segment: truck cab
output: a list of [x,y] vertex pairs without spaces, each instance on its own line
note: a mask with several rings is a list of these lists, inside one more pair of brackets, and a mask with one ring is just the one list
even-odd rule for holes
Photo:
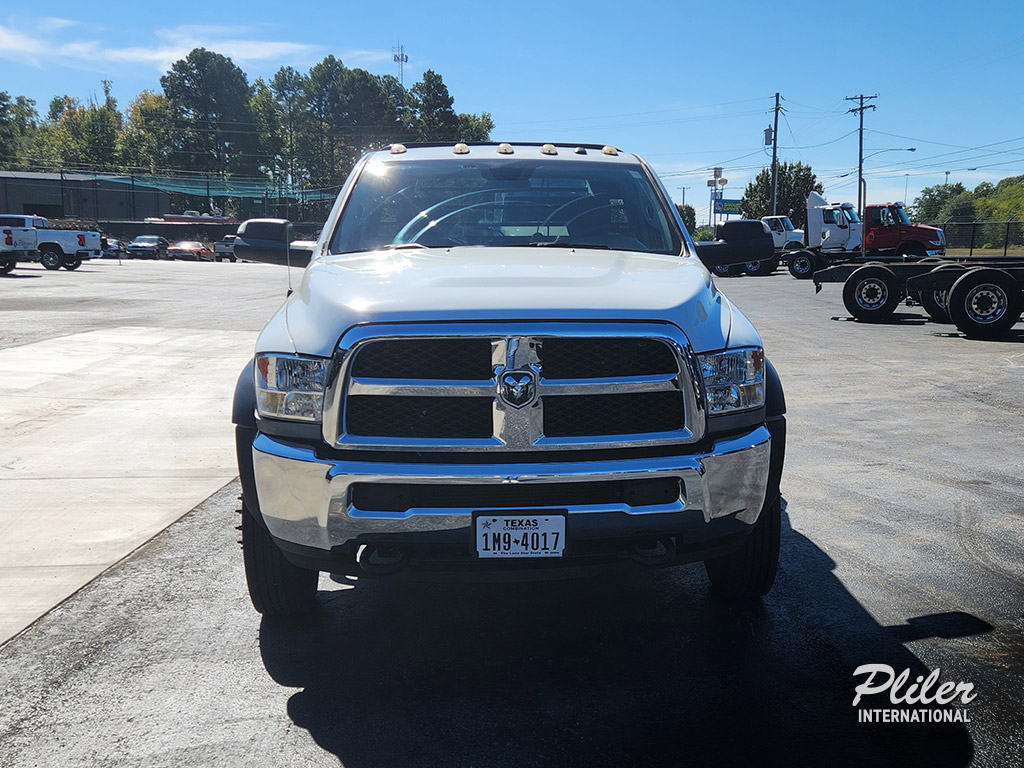
[[807,245],[812,248],[818,248],[825,253],[851,253],[861,249],[861,222],[853,203],[830,204],[821,195],[812,191],[808,197],[807,208]]
[[868,249],[879,251],[891,251],[898,257],[915,259],[930,256],[940,256],[945,254],[945,239],[943,230],[925,225],[913,225],[902,202],[896,202],[879,205],[866,205],[864,229],[865,244]]
[[764,216],[761,220],[768,225],[773,241],[775,250],[797,250],[804,247],[804,231],[796,229],[788,216]]

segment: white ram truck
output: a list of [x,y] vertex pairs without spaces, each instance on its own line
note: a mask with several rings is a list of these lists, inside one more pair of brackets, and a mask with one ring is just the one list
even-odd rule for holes
[[[482,578],[542,578],[617,563],[660,568],[703,560],[715,595],[756,600],[774,584],[780,544],[780,485],[786,437],[783,389],[754,328],[713,281],[661,182],[641,159],[609,147],[587,145],[461,144],[386,147],[359,160],[311,251],[293,245],[288,221],[254,219],[240,225],[234,251],[241,258],[308,267],[257,340],[254,358],[238,379],[233,410],[243,498],[241,545],[253,607],[266,615],[294,616],[317,608],[318,572],[394,578],[460,570]],[[724,241],[701,248],[702,259],[740,263],[772,256],[769,238],[754,253]]]
[[49,222],[45,217],[29,215],[0,214],[0,222],[4,222],[15,228],[34,231],[34,244],[21,260],[38,261],[48,270],[56,270],[62,267],[69,270],[76,270],[84,260],[101,257],[101,235],[96,231],[61,230],[51,228]]

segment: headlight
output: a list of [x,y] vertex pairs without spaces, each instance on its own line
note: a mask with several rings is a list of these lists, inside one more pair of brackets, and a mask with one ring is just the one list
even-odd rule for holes
[[257,408],[260,416],[311,422],[320,421],[322,413],[325,384],[330,361],[326,359],[288,355],[261,354],[256,356],[255,377]]
[[759,348],[743,349],[700,355],[699,360],[707,394],[708,414],[713,415],[761,407],[764,403],[764,392],[765,370],[763,350]]

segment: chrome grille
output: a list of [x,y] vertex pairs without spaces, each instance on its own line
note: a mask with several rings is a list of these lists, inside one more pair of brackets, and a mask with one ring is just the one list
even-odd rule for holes
[[677,328],[652,324],[550,323],[362,326],[345,335],[339,347],[341,363],[328,387],[324,415],[324,440],[337,447],[406,448],[437,450],[545,450],[694,442],[704,431],[702,384],[688,342]]

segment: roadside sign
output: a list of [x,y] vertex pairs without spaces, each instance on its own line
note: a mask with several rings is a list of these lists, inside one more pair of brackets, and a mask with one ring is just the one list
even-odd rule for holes
[[741,200],[737,199],[725,199],[719,198],[714,201],[714,212],[717,214],[740,214],[740,208]]

